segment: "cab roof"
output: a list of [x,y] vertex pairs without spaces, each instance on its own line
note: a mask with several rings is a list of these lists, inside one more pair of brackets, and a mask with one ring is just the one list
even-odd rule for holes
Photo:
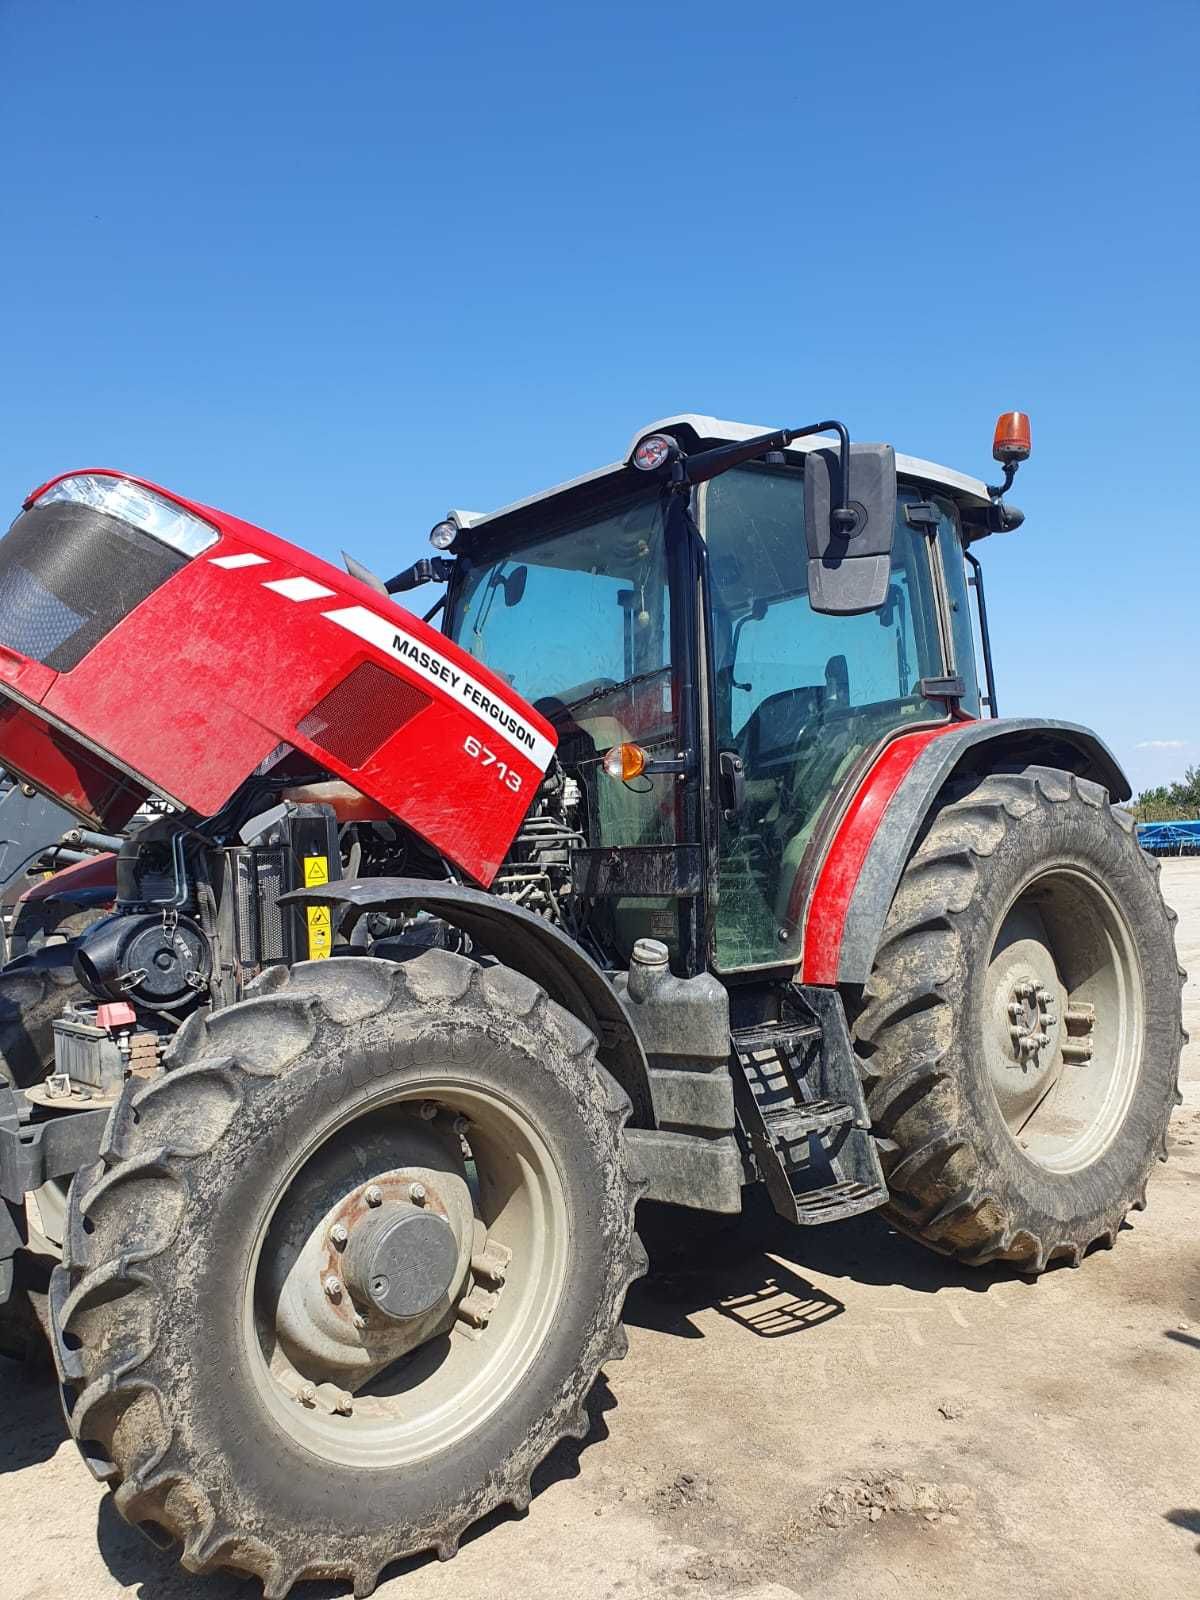
[[[772,431],[769,427],[736,422],[693,413],[683,413],[650,422],[633,433],[623,458],[487,513],[453,510],[448,517],[462,529],[473,529],[504,519],[558,497],[600,486],[605,479],[632,475],[636,470],[628,466],[635,446],[649,434],[670,433],[688,452],[718,444],[736,442]],[[924,481],[942,490],[965,507],[987,507],[990,501],[984,481],[927,460],[897,453],[896,466],[899,475]],[[822,435],[795,440],[786,453],[801,455],[813,449],[828,448],[831,441]]]

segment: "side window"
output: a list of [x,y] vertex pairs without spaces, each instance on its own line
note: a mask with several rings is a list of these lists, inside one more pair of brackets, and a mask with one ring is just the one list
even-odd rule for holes
[[929,539],[905,521],[902,501],[920,497],[905,490],[897,516],[888,597],[878,610],[856,616],[817,615],[808,604],[802,475],[794,469],[747,467],[721,475],[708,485],[703,514],[712,583],[717,745],[742,756],[745,800],[738,815],[721,822],[715,961],[725,971],[798,958],[800,933],[791,897],[799,863],[818,819],[849,767],[883,735],[906,722],[929,722],[941,713],[919,693],[920,679],[944,673]]
[[981,705],[971,606],[969,598],[964,557],[956,514],[949,502],[934,498],[938,514],[937,543],[949,601],[951,641],[953,650],[952,671],[963,679],[967,690],[961,706],[974,717],[981,715]]

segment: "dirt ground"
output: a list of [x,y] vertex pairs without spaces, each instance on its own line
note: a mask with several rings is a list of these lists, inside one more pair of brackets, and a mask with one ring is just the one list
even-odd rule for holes
[[[1171,1160],[1152,1179],[1149,1210],[1133,1217],[1114,1249],[1030,1283],[999,1271],[961,1272],[892,1233],[874,1217],[808,1231],[777,1229],[766,1252],[733,1267],[640,1284],[627,1307],[631,1351],[593,1395],[591,1438],[559,1449],[541,1471],[528,1515],[494,1517],[472,1535],[453,1564],[417,1563],[380,1586],[385,1600],[626,1599],[665,1595],[687,1600],[786,1600],[819,1592],[824,1600],[1004,1596],[1017,1600],[1166,1600],[1200,1593],[1200,859],[1165,864],[1166,895],[1180,912],[1179,958],[1195,974],[1184,997],[1192,1043],[1184,1059],[1184,1103],[1173,1118]],[[52,1387],[32,1386],[0,1359],[5,1600],[136,1593],[140,1600],[250,1600],[256,1585],[190,1577],[121,1522],[66,1440]],[[326,1600],[342,1589],[308,1585],[299,1600]]]

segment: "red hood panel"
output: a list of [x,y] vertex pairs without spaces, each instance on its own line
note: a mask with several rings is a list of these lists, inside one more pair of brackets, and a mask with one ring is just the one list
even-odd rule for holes
[[9,766],[97,825],[118,826],[148,789],[206,816],[218,811],[246,777],[283,745],[292,745],[387,808],[478,882],[490,883],[538,787],[555,747],[554,729],[508,686],[434,629],[350,575],[238,519],[170,496],[218,526],[222,540],[161,584],[68,671],[56,674],[6,649],[0,655],[0,765]]

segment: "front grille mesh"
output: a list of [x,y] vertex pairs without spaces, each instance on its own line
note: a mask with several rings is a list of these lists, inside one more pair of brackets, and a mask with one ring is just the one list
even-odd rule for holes
[[282,960],[286,955],[283,925],[283,911],[278,902],[284,890],[285,859],[282,849],[257,849],[255,854],[258,897],[257,902],[260,946],[259,957],[263,963]]

